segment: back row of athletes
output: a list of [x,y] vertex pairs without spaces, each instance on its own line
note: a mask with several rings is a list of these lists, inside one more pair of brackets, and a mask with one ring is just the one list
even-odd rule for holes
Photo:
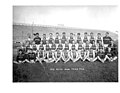
[[75,41],[73,33],[70,33],[70,38],[68,39],[65,32],[62,33],[62,37],[60,40],[59,33],[56,33],[56,37],[54,40],[52,33],[50,33],[50,35],[49,39],[46,39],[46,34],[43,34],[43,39],[41,40],[40,36],[39,38],[39,33],[36,33],[36,37],[32,40],[30,39],[26,40],[26,42],[22,45],[17,57],[15,63],[22,63],[26,62],[30,63],[34,63],[37,61],[41,62],[44,61],[47,63],[55,62],[56,63],[60,60],[62,59],[65,63],[70,61],[71,59],[74,63],[75,62],[79,60],[85,61],[87,60],[91,62],[93,62],[97,60],[99,60],[104,63],[108,58],[109,61],[113,61],[117,59],[117,48],[112,39],[109,35],[109,34],[107,31],[105,37],[102,38],[100,33],[97,34],[97,38],[95,38],[93,33],[91,31],[89,39],[88,36],[87,32],[84,33],[84,38],[82,39],[79,32],[78,34],[77,32],[77,38]]

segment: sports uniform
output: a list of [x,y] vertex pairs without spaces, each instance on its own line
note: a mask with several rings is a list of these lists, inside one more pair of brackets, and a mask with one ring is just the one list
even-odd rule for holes
[[55,44],[59,44],[59,38],[57,36],[55,39]]
[[84,37],[83,41],[85,44],[88,40],[88,38],[86,37]]
[[62,50],[63,50],[63,45],[61,44],[59,44],[57,49]]
[[56,50],[56,44],[52,44],[51,47],[52,52],[53,51]]
[[69,42],[71,45],[73,43],[74,39],[73,37],[70,37]]
[[64,50],[69,50],[69,45],[67,44],[65,44],[65,46]]
[[92,45],[94,41],[95,43],[95,38],[94,37],[90,37],[90,42]]

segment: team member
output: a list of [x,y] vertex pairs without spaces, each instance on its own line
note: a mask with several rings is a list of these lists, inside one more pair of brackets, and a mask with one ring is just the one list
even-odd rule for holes
[[51,46],[51,49],[54,53],[56,50],[56,45],[54,41],[53,42]]
[[94,41],[95,43],[95,38],[93,32],[91,32],[90,35],[90,42],[92,45]]
[[25,62],[31,63],[35,63],[37,55],[33,52],[31,48],[29,49],[28,50],[25,58]]
[[49,51],[47,55],[47,59],[45,59],[43,60],[47,63],[51,63],[55,61],[55,57],[53,52],[50,50]]
[[32,48],[34,53],[37,53],[37,48],[35,42],[33,40],[32,44]]
[[109,35],[109,33],[107,31],[105,35],[103,38],[103,43],[106,48],[110,43],[112,39]]
[[91,50],[92,48],[94,52],[97,53],[97,46],[94,40],[92,45],[91,46]]
[[58,48],[55,52],[55,60],[56,58],[55,63],[57,63],[60,59],[61,61],[62,55],[62,53]]
[[85,45],[84,46],[85,51],[89,51],[90,47],[90,45],[89,41],[86,41]]
[[71,51],[74,50],[76,50],[76,45],[74,40],[71,47]]
[[87,58],[87,53],[84,49],[83,47],[81,51],[80,50],[79,58],[83,61],[85,61]]
[[75,62],[79,60],[79,55],[77,51],[76,50],[72,50],[70,53],[70,57],[73,62]]
[[50,35],[49,40],[49,44],[52,44],[54,39],[53,38],[53,34],[52,33],[48,34]]
[[74,42],[73,34],[74,33],[70,33],[69,43],[72,44],[73,40]]
[[79,51],[81,51],[83,47],[83,45],[82,41],[79,41],[77,49]]
[[81,33],[77,33],[77,43],[79,44],[82,40],[80,34]]
[[66,33],[64,31],[62,34],[61,43],[64,44],[65,44],[65,41],[67,41]]
[[97,53],[97,59],[101,61],[103,63],[106,61],[107,57],[104,51],[102,50],[104,49],[100,49]]
[[107,58],[109,61],[113,61],[113,55],[114,57],[112,50],[111,52],[111,48],[108,48],[108,49],[105,54],[106,54]]
[[25,52],[27,52],[31,47],[32,49],[32,47],[29,42],[26,42],[25,47]]
[[103,38],[101,37],[101,33],[99,33],[98,32],[97,37],[96,41],[97,39],[97,44],[99,44],[99,42],[103,42]]
[[25,59],[25,55],[22,51],[22,49],[19,49],[16,59],[16,61],[12,61],[17,64],[23,63]]
[[45,53],[44,50],[39,50],[39,52],[37,56],[37,59],[41,64],[43,60],[44,62],[45,57]]
[[69,51],[70,49],[69,45],[67,41],[65,41],[65,43],[64,50],[65,50]]
[[58,32],[56,33],[55,44],[59,44],[60,36],[59,38],[59,33]]
[[90,49],[87,53],[87,60],[91,62],[95,62],[93,61],[97,60],[97,57],[95,57],[95,50],[94,52],[92,48],[90,48]]
[[50,49],[49,41],[47,39],[45,47],[45,60],[47,57],[48,53]]
[[98,52],[101,48],[104,52],[105,49],[104,46],[100,40],[98,46]]
[[43,38],[42,41],[43,45],[45,45],[47,40],[46,38],[46,34],[43,34]]
[[59,49],[61,52],[63,50],[63,46],[61,42],[61,40],[59,40],[59,43],[57,49]]
[[86,43],[88,40],[88,36],[87,38],[88,35],[86,31],[84,34],[83,42]]
[[37,47],[37,50],[39,50],[39,45],[41,41],[41,38],[39,37],[39,33],[36,33],[35,38],[33,40],[35,43]]
[[70,59],[70,54],[67,50],[63,50],[62,53],[62,60],[65,62],[63,63],[67,63]]
[[39,47],[39,50],[45,50],[44,47],[43,43],[42,41]]
[[28,32],[27,36],[27,40],[26,38],[25,43],[27,43],[32,44],[32,40],[33,41],[30,34]]

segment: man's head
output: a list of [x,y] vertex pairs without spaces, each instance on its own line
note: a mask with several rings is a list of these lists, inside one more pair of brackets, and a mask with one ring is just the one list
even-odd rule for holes
[[85,38],[87,36],[87,32],[85,32],[84,34]]
[[100,37],[101,37],[101,33],[98,33],[97,36]]
[[94,35],[92,31],[90,34],[90,36],[93,36]]
[[106,32],[105,35],[108,36],[109,36],[109,32]]
[[46,34],[43,34],[43,37],[46,38]]
[[70,37],[73,37],[73,33],[70,33]]
[[67,34],[64,32],[61,34],[64,36]]
[[39,37],[39,33],[36,33],[36,37]]
[[22,54],[22,49],[19,49],[18,53],[19,51],[19,54]]
[[51,33],[49,33],[50,38],[52,38],[53,34]]
[[77,33],[77,36],[80,36],[80,33]]
[[57,31],[56,34],[57,38],[59,35],[59,33]]

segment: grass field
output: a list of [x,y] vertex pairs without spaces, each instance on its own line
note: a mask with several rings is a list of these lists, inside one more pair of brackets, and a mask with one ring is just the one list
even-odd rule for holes
[[70,61],[67,63],[66,64],[61,61],[60,61],[57,63],[52,63],[46,64],[44,61],[42,66],[40,63],[31,64],[27,63],[21,64],[13,64],[13,82],[118,82],[118,60],[117,60],[113,62],[106,61],[105,63],[100,63],[102,62],[97,61],[93,63],[89,62],[86,61],[86,62],[77,61],[76,63],[72,63],[72,61]]

